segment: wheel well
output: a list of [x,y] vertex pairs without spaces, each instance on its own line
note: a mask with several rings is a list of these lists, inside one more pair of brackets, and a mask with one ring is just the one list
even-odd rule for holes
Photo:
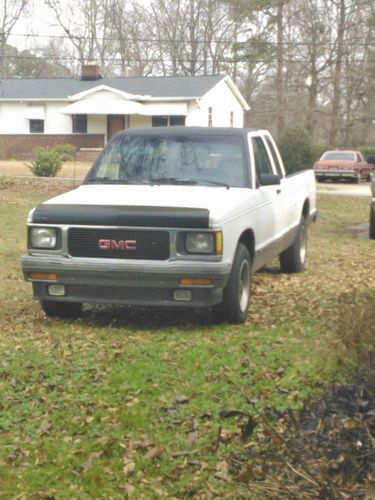
[[302,212],[302,215],[306,218],[308,217],[309,213],[310,203],[308,199],[306,200],[305,200]]
[[255,245],[255,241],[254,234],[251,230],[246,230],[241,236],[239,240],[239,243],[243,243],[247,248],[249,252],[251,257],[254,258]]

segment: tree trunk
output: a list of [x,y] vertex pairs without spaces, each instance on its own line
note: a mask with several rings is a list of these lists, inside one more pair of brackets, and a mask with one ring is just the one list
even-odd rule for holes
[[337,142],[341,94],[341,80],[342,74],[343,52],[343,45],[345,30],[345,16],[346,12],[345,5],[345,0],[339,0],[339,13],[338,22],[337,45],[336,61],[334,66],[333,81],[333,91],[332,108],[331,123],[329,141],[330,145],[334,146]]
[[283,72],[284,70],[284,48],[283,44],[284,32],[284,22],[283,18],[284,10],[284,0],[279,0],[277,7],[277,77],[276,82],[277,104],[276,127],[276,133],[278,137],[281,133],[285,124],[285,103],[284,80]]

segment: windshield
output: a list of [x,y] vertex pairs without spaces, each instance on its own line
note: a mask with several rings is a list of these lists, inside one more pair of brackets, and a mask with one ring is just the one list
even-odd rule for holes
[[188,135],[184,136],[142,135],[125,134],[117,137],[109,143],[86,177],[85,183],[144,184],[168,184],[205,185],[235,187],[248,187],[244,157],[243,142],[242,137],[234,136],[208,136]]
[[355,155],[355,154],[350,152],[336,151],[329,151],[327,152],[326,152],[322,155],[321,160],[341,160],[354,161],[356,160]]

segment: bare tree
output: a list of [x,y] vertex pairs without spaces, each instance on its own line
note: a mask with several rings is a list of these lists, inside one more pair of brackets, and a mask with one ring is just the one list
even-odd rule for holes
[[113,7],[113,0],[72,0],[68,2],[61,0],[45,0],[46,5],[52,10],[58,26],[60,26],[68,37],[71,43],[77,52],[81,66],[88,60],[96,60],[100,62],[103,70],[105,69],[111,44],[110,45],[109,35],[111,31],[111,25],[108,21]]
[[230,16],[230,8],[219,0],[155,0],[151,1],[152,17],[151,22],[152,31],[157,47],[163,74],[181,74],[185,75],[208,74],[220,72],[225,60],[230,54],[229,50],[235,40],[236,21]]
[[130,3],[125,0],[114,0],[110,21],[112,26],[112,52],[117,58],[114,71],[119,70],[122,75],[141,76],[146,76],[155,71],[157,64],[157,55],[149,22],[150,16],[150,12],[141,4],[134,2]]
[[[289,57],[301,58],[294,76],[299,88],[307,91],[307,98],[306,111],[302,120],[311,136],[314,136],[317,131],[320,92],[328,86],[329,69],[332,65],[333,53],[330,41],[331,24],[333,21],[330,16],[330,0],[322,0],[318,3],[314,0],[296,0],[292,5],[291,17],[289,22],[295,26],[294,40],[297,40],[295,47]],[[290,42],[293,46],[293,37]],[[320,125],[319,130],[323,129]]]
[[7,76],[6,65],[6,49],[9,37],[10,36],[15,25],[21,16],[28,4],[30,0],[1,0],[0,5],[0,76]]

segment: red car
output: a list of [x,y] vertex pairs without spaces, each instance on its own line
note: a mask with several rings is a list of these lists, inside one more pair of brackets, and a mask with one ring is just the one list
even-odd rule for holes
[[313,167],[317,182],[318,181],[323,181],[327,179],[349,179],[355,182],[359,183],[363,180],[370,180],[372,171],[374,166],[365,160],[361,152],[350,150],[335,150],[324,152],[320,159],[316,162]]

